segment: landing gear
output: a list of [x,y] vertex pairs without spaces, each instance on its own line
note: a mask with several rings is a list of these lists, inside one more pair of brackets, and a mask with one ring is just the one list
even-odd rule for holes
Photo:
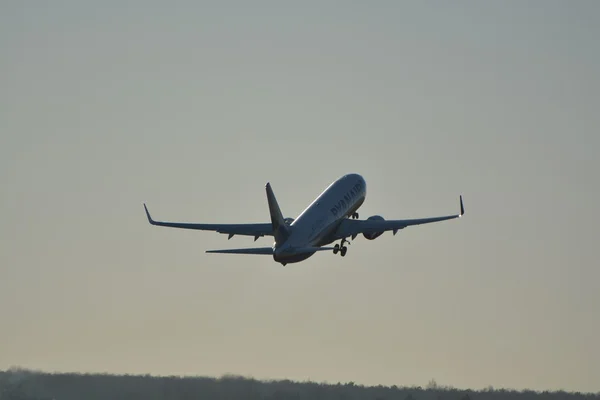
[[358,219],[359,217],[359,216],[358,212],[355,212],[353,213],[349,216],[353,219]]
[[337,255],[338,251],[343,258],[346,254],[347,250],[347,246],[343,245],[346,243],[350,244],[349,240],[348,242],[345,238],[341,240],[341,244],[335,244],[334,246],[333,253]]

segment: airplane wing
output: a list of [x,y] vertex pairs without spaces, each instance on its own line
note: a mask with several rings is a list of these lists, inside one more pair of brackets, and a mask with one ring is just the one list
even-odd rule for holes
[[460,213],[453,215],[416,219],[394,220],[357,220],[347,219],[343,220],[333,235],[333,240],[336,240],[349,237],[355,238],[359,234],[371,234],[382,233],[386,231],[393,231],[395,236],[398,230],[403,229],[408,226],[424,224],[458,218],[464,215],[464,208],[462,200],[462,196],[460,196]]
[[272,223],[260,223],[238,224],[213,224],[195,223],[163,222],[153,220],[145,204],[144,207],[149,223],[156,226],[170,227],[175,228],[212,231],[229,235],[229,239],[235,235],[239,235],[254,236],[255,242],[259,237],[266,236],[273,236]]

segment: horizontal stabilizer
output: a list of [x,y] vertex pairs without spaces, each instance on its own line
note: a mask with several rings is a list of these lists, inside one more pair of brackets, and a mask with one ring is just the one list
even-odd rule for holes
[[[206,253],[234,254],[243,254],[266,255],[273,255],[273,247],[261,247],[259,248],[247,248],[231,249],[211,250],[207,250]],[[334,249],[333,247],[299,247],[287,249],[292,254],[296,254],[313,253],[319,251],[330,251]]]
[[294,253],[312,253],[318,251],[331,251],[335,248],[333,247],[301,247],[297,248],[294,248]]
[[272,247],[261,247],[259,248],[247,248],[233,249],[211,250],[207,250],[206,253],[212,253],[233,254],[243,254],[266,255],[272,255],[273,251]]

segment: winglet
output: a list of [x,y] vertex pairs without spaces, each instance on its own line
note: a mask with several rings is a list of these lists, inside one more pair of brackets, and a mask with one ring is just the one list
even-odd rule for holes
[[148,210],[145,203],[144,202],[144,207],[147,218],[150,224],[154,225],[154,220],[152,219]]
[[464,213],[465,213],[463,204],[462,195],[460,195],[460,216],[464,215]]

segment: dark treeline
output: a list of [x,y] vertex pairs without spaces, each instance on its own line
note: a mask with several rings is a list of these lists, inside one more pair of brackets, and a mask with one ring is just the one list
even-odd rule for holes
[[433,380],[426,387],[368,386],[357,385],[352,382],[334,384],[310,382],[276,381],[263,381],[237,376],[224,376],[220,378],[136,375],[82,374],[74,373],[48,373],[15,368],[5,371],[0,371],[0,400],[96,400],[139,399],[150,400],[183,399],[204,399],[277,400],[281,399],[342,400],[503,400],[557,400],[561,399],[578,400],[589,399],[600,400],[600,393],[578,393],[561,391],[545,392],[526,390],[521,391],[489,388],[480,391],[459,389],[437,385]]

